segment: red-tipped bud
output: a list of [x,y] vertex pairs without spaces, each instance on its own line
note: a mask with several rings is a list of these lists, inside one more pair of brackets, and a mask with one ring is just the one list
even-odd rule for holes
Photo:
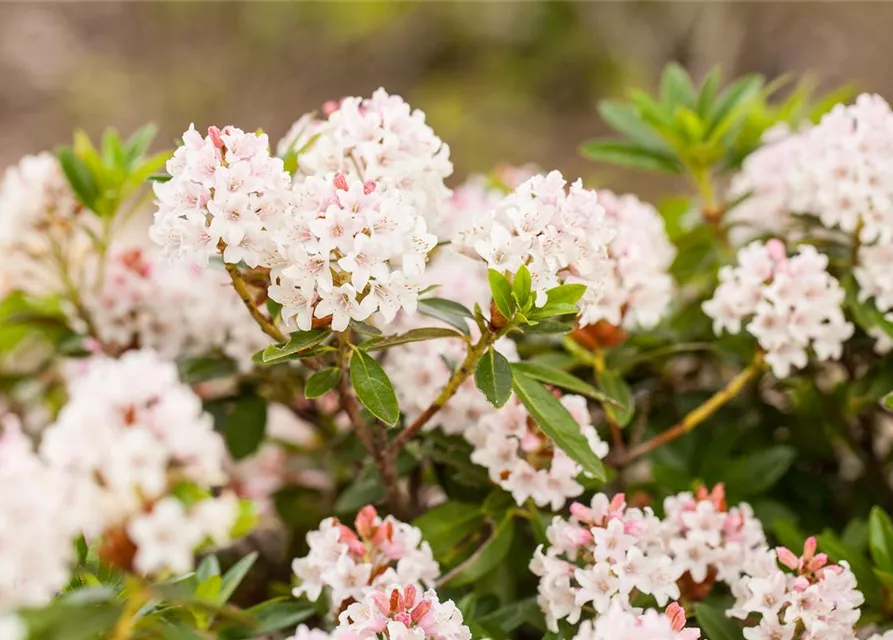
[[404,590],[404,603],[406,609],[412,609],[415,603],[415,599],[417,594],[417,588],[413,585],[408,585]]
[[365,181],[363,185],[363,190],[365,195],[368,195],[375,191],[377,187],[377,183],[373,181]]
[[777,547],[776,550],[778,561],[790,569],[797,570],[800,564],[799,558],[790,550],[784,547]]
[[815,554],[817,547],[817,541],[814,536],[810,536],[804,541],[803,556],[804,560],[808,560],[812,558]]
[[355,527],[360,536],[367,539],[373,535],[375,527],[375,521],[379,518],[376,510],[372,505],[367,505],[359,511],[355,520]]
[[411,615],[412,621],[417,623],[421,620],[428,614],[432,607],[431,601],[427,600],[421,600],[413,611]]
[[609,514],[621,512],[625,509],[626,505],[626,499],[624,493],[619,493],[613,496],[609,504]]
[[678,603],[674,602],[668,605],[665,612],[666,617],[670,621],[673,631],[679,632],[684,628],[686,621],[685,611]]
[[221,132],[219,128],[215,126],[210,126],[208,129],[208,134],[214,146],[221,150],[225,146],[221,136]]
[[390,595],[389,604],[391,614],[403,610],[402,603],[402,597],[398,589],[393,589]]
[[339,173],[334,176],[333,183],[336,189],[347,191],[348,189],[348,184],[345,175],[341,173]]
[[384,594],[380,592],[375,592],[371,594],[371,595],[377,606],[382,613],[387,616],[390,615],[390,603],[388,597]]

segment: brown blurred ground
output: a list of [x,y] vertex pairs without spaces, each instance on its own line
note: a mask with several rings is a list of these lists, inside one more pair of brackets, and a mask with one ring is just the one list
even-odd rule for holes
[[0,168],[22,156],[69,140],[71,130],[80,126],[95,136],[108,124],[128,131],[150,119],[162,126],[162,140],[171,141],[193,120],[198,126],[233,123],[246,129],[263,128],[276,140],[300,114],[342,95],[366,95],[380,85],[424,109],[436,131],[452,146],[458,176],[487,169],[499,161],[532,162],[652,196],[661,185],[644,176],[591,165],[577,156],[577,143],[604,130],[594,110],[599,98],[621,95],[630,84],[653,87],[664,62],[676,58],[698,78],[715,63],[731,75],[755,70],[772,77],[784,72],[815,72],[825,89],[846,82],[893,97],[893,76],[888,69],[892,48],[893,4],[848,2],[826,3],[625,3],[510,2],[288,3],[0,3]]

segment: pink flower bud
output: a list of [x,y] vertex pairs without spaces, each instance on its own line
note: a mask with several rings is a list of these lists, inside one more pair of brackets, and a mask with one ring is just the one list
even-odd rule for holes
[[625,510],[626,506],[625,493],[619,493],[613,496],[609,504],[609,514],[615,513],[620,515]]
[[403,602],[402,597],[398,589],[393,589],[390,595],[389,604],[391,614],[392,613],[403,610],[402,606]]
[[341,173],[337,173],[334,177],[333,183],[336,189],[347,191],[348,189],[348,184],[345,175]]
[[819,553],[807,562],[807,569],[814,572],[824,567],[827,563],[828,559],[827,555],[823,553]]
[[777,547],[776,551],[779,562],[780,562],[787,567],[792,570],[798,569],[800,562],[799,558],[791,551],[784,547]]
[[416,607],[412,612],[411,617],[412,621],[418,623],[431,611],[432,605],[430,601],[423,599]]
[[404,611],[400,612],[393,616],[394,620],[401,623],[407,627],[407,628],[411,626],[412,622],[411,615]]
[[404,593],[405,609],[412,609],[414,605],[417,592],[417,588],[413,585],[409,585],[404,589]]
[[817,546],[817,541],[814,536],[810,536],[804,541],[803,558],[804,560],[808,560],[812,558],[816,552]]
[[376,521],[378,517],[375,507],[371,505],[367,505],[358,512],[355,522],[356,529],[360,536],[368,539],[373,535]]
[[797,592],[802,592],[806,590],[810,585],[808,579],[803,576],[799,576],[793,581],[792,585],[792,589]]
[[665,615],[671,624],[673,631],[679,632],[684,628],[686,621],[685,611],[676,601],[668,605],[665,612]]
[[575,502],[570,505],[570,512],[579,522],[591,523],[593,519],[593,513],[591,509],[583,504],[578,502]]
[[365,181],[363,187],[364,194],[367,195],[375,191],[377,187],[377,183],[373,181]]
[[208,134],[214,146],[220,149],[224,147],[224,143],[221,136],[221,132],[219,128],[215,126],[210,126],[208,129]]
[[787,261],[787,251],[784,242],[778,239],[771,239],[766,243],[766,247],[769,254],[773,261],[777,263],[783,263]]
[[389,601],[388,597],[384,594],[380,592],[374,592],[370,595],[374,601],[381,612],[386,616],[390,614],[390,608]]
[[322,107],[322,113],[327,117],[331,115],[334,111],[338,110],[340,105],[339,101],[330,100],[325,102]]

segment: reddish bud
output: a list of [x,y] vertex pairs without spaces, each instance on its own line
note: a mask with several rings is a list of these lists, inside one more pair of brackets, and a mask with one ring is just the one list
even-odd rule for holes
[[347,191],[348,190],[348,186],[346,178],[344,174],[340,173],[337,173],[334,178],[333,183],[336,189]]
[[427,600],[421,600],[413,611],[411,617],[413,621],[417,623],[421,620],[428,614],[432,607],[431,601]]
[[778,561],[790,569],[797,570],[800,564],[799,558],[790,550],[784,547],[777,547],[776,550]]
[[214,146],[220,149],[224,148],[224,143],[221,136],[221,132],[219,128],[215,126],[210,126],[208,129],[208,134]]
[[668,605],[665,612],[666,617],[670,621],[673,631],[679,632],[684,628],[686,621],[685,611],[678,603],[674,602]]
[[593,513],[592,510],[581,503],[577,502],[573,502],[570,506],[570,512],[577,520],[588,523],[592,521],[593,517]]
[[389,605],[390,607],[390,612],[394,613],[402,609],[402,597],[398,589],[393,589],[390,595]]
[[803,550],[803,559],[808,560],[812,558],[815,554],[817,547],[817,541],[814,536],[810,536],[805,540]]
[[339,101],[330,100],[324,103],[322,107],[322,113],[327,117],[339,108],[340,104]]
[[823,568],[828,562],[828,558],[826,554],[821,553],[808,560],[807,565],[807,571],[815,572]]
[[365,181],[363,187],[364,195],[368,195],[375,191],[377,187],[377,183],[373,181]]
[[373,535],[375,527],[375,522],[378,516],[376,509],[372,505],[367,505],[360,510],[355,521],[355,527],[360,536],[364,538],[369,538]]
[[415,585],[408,585],[404,590],[404,594],[405,608],[411,610],[414,605],[417,592]]
[[375,602],[380,611],[386,616],[390,614],[389,601],[387,597],[383,593],[379,592],[375,592],[371,594],[371,596]]

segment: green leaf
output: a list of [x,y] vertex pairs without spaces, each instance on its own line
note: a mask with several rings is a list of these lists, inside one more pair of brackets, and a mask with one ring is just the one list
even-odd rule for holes
[[368,411],[389,426],[395,426],[400,415],[398,402],[392,385],[385,371],[370,355],[359,349],[354,349],[350,361],[350,378],[359,400]]
[[118,602],[89,606],[78,606],[56,601],[42,609],[20,612],[28,630],[28,640],[93,640],[100,634],[110,631],[121,613],[122,604]]
[[584,470],[599,480],[606,480],[605,471],[601,461],[590,447],[578,424],[559,400],[540,383],[517,370],[513,370],[513,385],[515,393],[542,430],[552,439],[554,443],[570,457],[580,463]]
[[746,106],[749,101],[758,95],[764,84],[763,78],[758,75],[748,75],[735,82],[722,92],[714,104],[707,117],[708,132],[713,140],[718,139],[737,117],[742,106]]
[[869,519],[869,548],[875,564],[880,570],[889,573],[893,573],[893,522],[888,514],[881,507],[874,506],[871,511]]
[[440,298],[427,298],[419,300],[418,312],[438,319],[457,328],[462,332],[466,334],[470,334],[468,324],[465,318],[474,319],[473,313],[460,304]]
[[662,101],[672,107],[681,106],[691,108],[695,108],[695,94],[691,79],[688,73],[682,66],[675,62],[671,62],[665,68],[661,76],[661,83],[660,92]]
[[530,362],[520,362],[511,364],[512,369],[520,372],[529,377],[544,383],[551,385],[594,399],[600,402],[613,404],[617,407],[622,407],[618,402],[593,386],[566,372],[543,364]]
[[374,339],[358,345],[363,350],[370,351],[384,349],[403,344],[414,342],[443,338],[458,338],[462,339],[463,335],[451,329],[442,327],[428,327],[413,329],[401,334]]
[[587,287],[583,284],[564,284],[547,290],[547,303],[560,304],[568,304],[573,305],[577,303],[585,294]]
[[875,328],[879,328],[893,338],[893,322],[887,319],[885,314],[879,311],[871,299],[863,301],[859,299],[859,288],[853,276],[848,274],[841,279],[841,283],[846,292],[846,304],[852,314],[854,321],[866,332]]
[[514,602],[483,616],[478,619],[479,623],[488,628],[495,628],[507,636],[520,627],[527,623],[541,631],[545,631],[544,619],[535,597],[531,597]]
[[124,146],[125,159],[129,168],[133,168],[135,164],[147,151],[152,141],[157,134],[158,128],[154,123],[148,123],[140,128],[130,136]]
[[235,564],[223,575],[222,582],[217,598],[217,603],[222,604],[227,603],[235,591],[256,561],[259,553],[255,551],[242,558]]
[[580,310],[573,304],[561,302],[548,302],[542,307],[535,307],[525,314],[528,320],[537,320],[559,316],[568,315],[572,315],[576,316]]
[[223,433],[227,448],[234,460],[240,460],[256,452],[265,436],[267,416],[267,401],[256,395],[245,395],[237,399],[231,411],[223,423]]
[[93,175],[90,170],[75,154],[71,147],[63,147],[55,151],[62,169],[78,200],[86,207],[92,211],[96,212],[96,206],[99,195],[99,189]]
[[706,118],[715,99],[721,77],[721,73],[719,67],[714,67],[706,76],[700,88],[697,101],[697,112],[702,118]]
[[499,566],[510,550],[514,534],[514,523],[511,516],[506,515],[494,531],[491,537],[477,549],[468,560],[463,563],[462,569],[450,578],[446,584],[455,587],[473,583],[485,576]]
[[312,374],[307,380],[304,391],[306,398],[310,399],[319,397],[327,393],[335,387],[340,381],[342,374],[341,368],[336,367],[328,367]]
[[203,581],[213,576],[222,574],[219,562],[216,556],[212,554],[205,557],[200,563],[196,571],[196,575],[199,581]]
[[661,137],[647,124],[641,119],[637,110],[634,106],[616,101],[606,100],[599,103],[598,108],[600,114],[607,124],[619,133],[625,136],[635,143],[645,148],[667,154],[671,153],[671,149]]
[[379,328],[365,322],[355,320],[351,319],[349,323],[351,329],[360,335],[375,337],[379,337],[383,335],[383,333]]
[[632,391],[620,374],[612,370],[605,370],[599,374],[599,386],[606,395],[614,401],[612,405],[606,405],[605,410],[614,421],[621,427],[627,426],[632,419],[635,409]]
[[490,404],[497,408],[503,407],[510,397],[512,389],[512,369],[507,359],[491,347],[485,353],[478,363],[475,372],[475,384],[484,395]]
[[587,159],[609,163],[637,169],[675,174],[681,174],[682,170],[678,161],[671,155],[638,146],[634,143],[623,140],[611,139],[590,140],[581,145],[581,153]]
[[761,450],[749,452],[731,463],[725,473],[724,480],[730,493],[738,497],[745,498],[762,494],[772,487],[788,470],[796,457],[796,450],[788,446],[780,445]]
[[283,343],[266,347],[261,353],[261,361],[265,364],[273,364],[303,358],[301,353],[322,342],[331,335],[331,331],[326,329],[313,329],[308,331],[300,331],[292,333],[289,340]]
[[512,318],[516,307],[515,301],[512,295],[512,287],[507,278],[497,271],[493,269],[488,269],[488,279],[493,299],[500,313],[507,319]]
[[429,510],[414,520],[412,524],[422,531],[423,539],[429,543],[435,556],[439,558],[444,554],[459,546],[461,542],[481,527],[484,522],[484,517],[480,505],[454,501],[448,501]]
[[517,270],[512,283],[512,290],[519,307],[525,308],[530,298],[531,290],[531,277],[528,269],[524,264]]
[[713,607],[704,603],[696,603],[694,609],[697,622],[705,636],[711,640],[743,640],[744,636],[740,624],[736,621],[727,617],[722,609]]
[[122,169],[126,169],[126,160],[122,143],[119,133],[115,130],[110,128],[105,130],[102,140],[102,163],[108,167],[117,167]]

